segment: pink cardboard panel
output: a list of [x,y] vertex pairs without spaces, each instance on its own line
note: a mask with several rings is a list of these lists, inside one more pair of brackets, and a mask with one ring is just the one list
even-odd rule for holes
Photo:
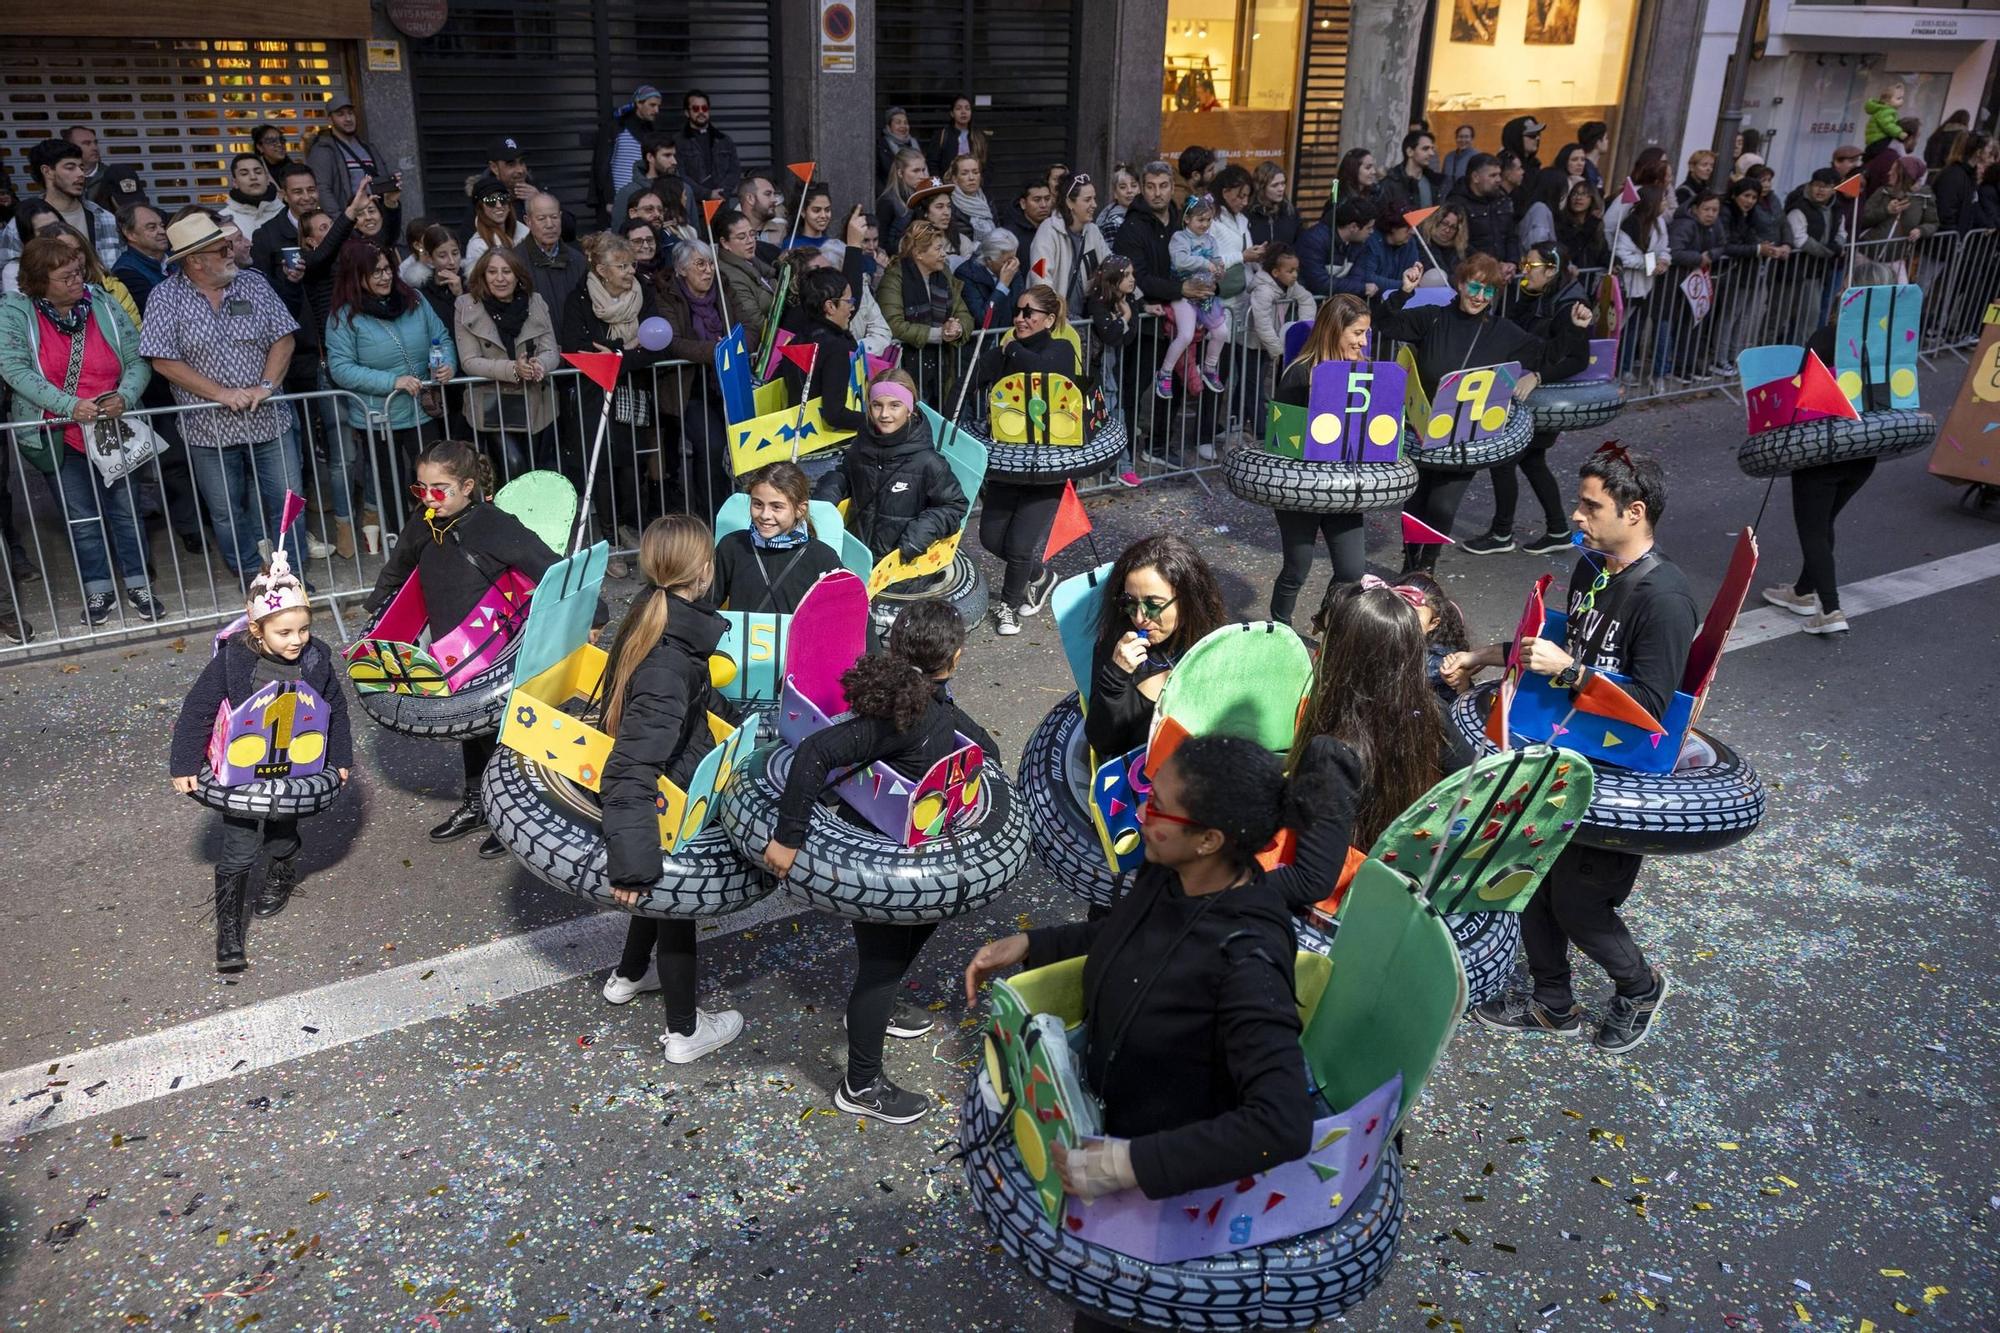
[[861,578],[844,569],[822,576],[801,600],[793,616],[788,639],[787,693],[795,686],[799,694],[814,703],[829,718],[848,710],[839,678],[865,653],[867,644],[867,589]]

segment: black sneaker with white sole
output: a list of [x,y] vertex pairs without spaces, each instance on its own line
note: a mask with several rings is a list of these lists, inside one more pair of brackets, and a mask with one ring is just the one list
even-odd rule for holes
[[1511,536],[1488,533],[1458,543],[1461,549],[1470,555],[1481,556],[1494,555],[1510,552],[1517,548]]
[[1653,968],[1654,987],[1649,995],[1642,997],[1614,996],[1605,1019],[1594,1036],[1593,1043],[1598,1049],[1610,1053],[1621,1053],[1631,1050],[1646,1039],[1657,1013],[1669,990],[1667,979],[1662,969]]
[[1026,599],[1020,610],[1020,614],[1024,616],[1037,614],[1045,607],[1058,581],[1058,576],[1052,568],[1045,567],[1043,573],[1031,582],[1026,593]]
[[1553,530],[1531,541],[1523,543],[1520,548],[1524,552],[1537,555],[1554,555],[1568,553],[1575,549],[1568,530],[1564,529],[1559,531]]
[[1013,607],[1003,602],[995,605],[992,611],[992,617],[997,635],[1005,637],[1017,636],[1021,631],[1018,615]]
[[85,602],[81,619],[84,624],[91,626],[103,625],[116,608],[118,599],[114,591],[104,591],[89,594]]
[[859,1090],[851,1089],[845,1077],[835,1090],[834,1103],[841,1111],[893,1124],[909,1124],[926,1116],[933,1108],[932,1100],[924,1096],[898,1087],[884,1075],[879,1074],[872,1083]]
[[[935,1020],[929,1013],[909,1005],[899,1003],[893,1009],[886,1030],[888,1036],[906,1040],[916,1039],[929,1033],[935,1027]],[[847,1020],[844,1012],[842,1018],[842,1028],[846,1030]]]
[[154,594],[150,587],[127,588],[126,596],[129,603],[143,619],[150,621],[160,620],[167,615],[167,609]]
[[1529,992],[1515,992],[1474,1007],[1471,1015],[1483,1027],[1516,1034],[1541,1034],[1581,1038],[1585,1033],[1581,1010],[1573,1004],[1567,1012],[1559,1014],[1540,1005]]

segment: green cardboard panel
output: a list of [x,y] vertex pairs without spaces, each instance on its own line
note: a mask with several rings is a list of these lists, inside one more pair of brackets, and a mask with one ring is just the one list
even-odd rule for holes
[[1299,707],[1312,679],[1312,661],[1308,651],[1291,627],[1268,621],[1225,625],[1193,645],[1172,672],[1156,703],[1153,734],[1157,739],[1170,718],[1187,737],[1217,734],[1248,738],[1279,754],[1292,746]]
[[522,522],[558,556],[567,555],[579,503],[577,493],[570,481],[554,471],[537,470],[522,474],[506,484],[493,498],[493,503]]

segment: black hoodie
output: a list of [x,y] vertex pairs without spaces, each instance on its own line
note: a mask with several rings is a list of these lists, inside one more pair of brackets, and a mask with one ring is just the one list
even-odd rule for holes
[[[255,678],[260,655],[243,629],[229,636],[213,654],[185,698],[172,733],[170,763],[171,776],[196,776],[206,763],[206,751],[219,707],[226,702],[238,706],[259,688]],[[346,698],[331,649],[317,636],[309,639],[296,664],[284,668],[283,674],[306,681],[328,704],[326,760],[327,769],[352,768],[354,763]]]
[[901,430],[889,436],[878,436],[871,422],[855,438],[840,465],[820,478],[812,498],[834,504],[849,499],[846,528],[865,544],[878,560],[897,550],[910,560],[959,528],[970,506],[947,459],[935,448],[928,420],[914,412]]
[[1421,383],[1427,395],[1434,395],[1440,378],[1454,371],[1517,361],[1549,383],[1565,380],[1588,365],[1588,331],[1563,319],[1557,320],[1551,337],[1536,337],[1510,320],[1487,313],[1476,316],[1464,312],[1455,300],[1449,305],[1405,309],[1408,296],[1399,289],[1371,303],[1375,329],[1381,335],[1413,344]]
[[414,508],[363,607],[371,613],[386,606],[414,572],[421,574],[430,628],[435,635],[453,631],[505,570],[514,569],[537,583],[559,556],[515,516],[489,502],[478,501],[452,518],[431,523],[421,507]]
[[1524,181],[1531,181],[1537,178],[1543,166],[1538,154],[1529,152],[1524,145],[1524,132],[1527,125],[1534,119],[1530,116],[1518,116],[1507,121],[1502,128],[1501,137],[1502,147],[1519,155],[1526,170]]
[[607,878],[613,887],[651,888],[663,877],[656,797],[661,774],[683,788],[704,756],[715,746],[705,718],[710,710],[728,719],[734,712],[711,688],[708,660],[725,633],[726,623],[705,605],[670,596],[667,626],[658,641],[629,677],[615,744],[605,763],[601,785],[602,825],[608,848]]

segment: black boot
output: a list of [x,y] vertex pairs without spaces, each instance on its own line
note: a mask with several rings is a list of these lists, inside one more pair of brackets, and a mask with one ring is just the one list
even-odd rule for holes
[[245,947],[247,924],[245,911],[249,874],[248,870],[228,874],[217,869],[215,876],[214,914],[216,930],[216,971],[223,973],[239,972],[247,966]]
[[295,859],[272,860],[268,867],[265,877],[254,899],[253,910],[257,917],[272,917],[283,911],[297,885],[299,876]]
[[429,831],[429,840],[442,843],[456,840],[487,826],[488,822],[482,808],[476,791],[468,791],[461,804],[442,822]]
[[1421,548],[1417,544],[1405,542],[1402,547],[1402,562],[1399,575],[1406,575],[1418,569],[1417,554]]

